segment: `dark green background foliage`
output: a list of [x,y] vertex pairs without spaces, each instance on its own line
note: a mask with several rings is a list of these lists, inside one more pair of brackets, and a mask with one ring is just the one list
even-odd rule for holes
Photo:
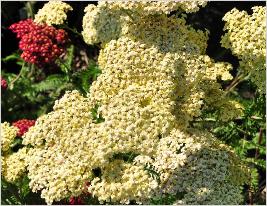
[[[88,93],[91,84],[102,71],[97,64],[97,58],[99,51],[99,45],[91,46],[86,45],[81,37],[83,11],[88,2],[73,2],[68,2],[75,11],[68,14],[68,24],[58,27],[65,29],[68,33],[70,40],[66,54],[54,63],[41,68],[25,63],[20,57],[16,36],[7,28],[12,24],[24,19],[32,17],[45,2],[1,2],[2,19],[1,26],[2,49],[1,76],[8,81],[8,88],[1,91],[1,122],[7,121],[11,123],[22,118],[34,119],[51,111],[55,101],[61,97],[67,90],[78,89],[84,96]],[[235,87],[231,87],[231,82],[222,82],[223,89],[229,89],[229,95],[234,99],[243,104],[245,109],[243,117],[237,117],[233,120],[226,122],[219,121],[213,112],[204,112],[201,117],[194,119],[191,123],[192,127],[208,130],[221,140],[232,147],[243,161],[247,163],[251,170],[251,177],[249,183],[244,189],[244,204],[265,204],[265,195],[264,190],[266,183],[265,173],[266,169],[266,106],[265,96],[259,94],[253,84],[247,79],[243,79]],[[251,7],[258,5],[265,6],[265,2],[209,2],[207,6],[196,13],[188,14],[187,22],[197,29],[203,30],[208,29],[210,32],[207,51],[208,55],[218,61],[226,61],[232,64],[234,68],[232,73],[236,80],[239,63],[237,57],[232,55],[230,50],[221,47],[220,42],[221,37],[224,33],[222,17],[234,7],[240,10],[245,10],[251,15]],[[28,185],[29,179],[25,176],[13,184],[8,183],[2,179],[1,192],[1,204],[45,204],[44,200],[40,198],[40,194],[31,192]],[[177,198],[181,198],[184,194],[178,194],[174,196],[165,196],[159,199],[152,199],[150,204],[172,204]],[[98,204],[97,199],[84,194],[80,197],[87,204]],[[97,112],[98,104],[92,110],[92,115],[97,123],[104,121],[103,117]],[[136,154],[116,154],[113,158],[132,160]],[[147,169],[155,179],[159,175],[147,164]],[[14,150],[20,147],[21,141],[15,140]],[[68,204],[68,198],[54,204]]]

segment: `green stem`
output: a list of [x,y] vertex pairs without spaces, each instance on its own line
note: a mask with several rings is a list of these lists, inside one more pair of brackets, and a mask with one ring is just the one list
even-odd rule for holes
[[262,118],[257,116],[251,116],[250,118],[254,120],[262,120]]
[[69,60],[68,64],[70,68],[68,69],[70,70],[72,66],[73,61],[74,53],[75,48],[73,44],[72,44],[69,49],[70,53],[68,56]]
[[250,136],[250,134],[243,130],[237,127],[236,128],[237,130],[248,136]]
[[204,119],[197,119],[192,122],[216,122],[217,120],[213,118],[206,118]]
[[239,74],[241,73],[237,74],[237,75],[231,83],[226,89],[226,91],[230,91],[231,90],[236,86],[236,82],[237,84],[240,80],[241,78],[242,80],[243,74]]
[[232,91],[233,91],[233,90],[237,85],[246,80],[250,77],[250,74],[246,75],[246,76],[243,74],[238,74],[232,82],[226,89],[225,92],[226,90],[225,96]]
[[14,84],[20,77],[20,75],[21,77],[23,73],[25,68],[25,62],[24,62],[20,71],[18,75],[11,81],[10,85],[10,89],[12,89],[14,85]]
[[83,38],[82,34],[76,31],[75,29],[71,28],[68,26],[64,24],[61,26],[63,29],[66,29],[71,31],[75,34]]
[[258,145],[255,152],[255,158],[256,160],[259,156],[259,145],[261,145],[263,133],[263,129],[261,128],[260,128],[259,135]]
[[134,19],[129,10],[123,9],[122,10],[123,12],[128,15],[131,20],[134,21]]
[[34,3],[35,2],[27,2],[26,1],[25,6],[27,13],[28,18],[32,18],[33,19],[34,18],[34,14],[32,6]]
[[36,65],[32,64],[30,66],[30,71],[27,76],[28,76],[29,79],[34,73],[35,71],[35,66]]
[[[70,79],[69,75],[70,77],[70,71],[69,73],[70,70],[66,64],[62,61],[63,60],[59,58],[58,60],[58,64],[60,67],[62,71],[63,71],[67,78],[67,81],[71,80]],[[63,65],[63,66],[62,68],[59,64]]]

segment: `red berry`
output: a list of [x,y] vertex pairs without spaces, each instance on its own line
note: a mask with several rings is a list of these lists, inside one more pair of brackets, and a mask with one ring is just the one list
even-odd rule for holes
[[69,203],[72,205],[76,204],[75,203],[75,197],[70,197]]
[[1,89],[5,89],[4,90],[8,87],[7,81],[1,77],[0,76],[1,82]]
[[64,30],[55,28],[51,26],[45,25],[41,25],[37,24],[30,19],[26,19],[14,24],[9,27],[13,32],[17,33],[17,38],[20,38],[19,47],[23,52],[21,56],[26,62],[34,63],[38,66],[41,66],[47,63],[50,63],[54,61],[64,52],[66,44],[68,40],[67,34]]
[[84,204],[84,203],[81,197],[72,197],[74,196],[70,197],[69,203],[72,205],[79,205]]
[[88,181],[87,180],[84,184],[83,194],[84,193],[88,195],[90,195],[90,192],[89,194],[88,189],[91,185],[92,184]]
[[30,127],[34,126],[36,121],[34,120],[22,119],[20,120],[19,120],[15,122],[12,123],[13,126],[18,128],[19,130],[17,134],[17,136],[21,136],[20,137],[24,135],[28,130]]

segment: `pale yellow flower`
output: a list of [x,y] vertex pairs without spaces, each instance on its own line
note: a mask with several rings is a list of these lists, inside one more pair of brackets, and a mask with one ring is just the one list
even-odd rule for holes
[[[23,140],[23,145],[31,144],[34,148],[30,149],[26,161],[31,190],[41,191],[41,195],[49,204],[67,197],[81,195],[85,181],[91,181],[91,186],[87,189],[102,203],[120,203],[127,204],[133,200],[141,204],[148,204],[150,199],[164,194],[185,194],[176,201],[183,204],[228,203],[235,204],[240,203],[240,187],[246,180],[246,171],[232,151],[208,133],[188,129],[190,121],[201,114],[203,108],[217,106],[222,102],[224,93],[216,80],[228,80],[232,78],[229,72],[231,65],[221,62],[215,62],[204,53],[207,47],[208,31],[199,31],[187,24],[185,19],[165,15],[179,8],[188,12],[195,11],[205,2],[156,2],[148,3],[115,2],[111,3],[102,1],[97,5],[87,5],[83,22],[83,37],[87,44],[102,43],[98,62],[102,73],[92,85],[88,97],[83,97],[76,91],[68,92],[56,102],[52,112],[37,119],[35,126],[30,128]],[[230,181],[232,176],[236,177],[234,184]],[[234,176],[233,172],[238,172],[240,176]],[[94,119],[102,117],[99,123]],[[220,190],[220,184],[225,186]],[[96,114],[92,116],[92,109]],[[96,174],[96,169],[101,175]]]
[[265,93],[266,83],[266,7],[257,6],[252,8],[254,14],[250,15],[244,11],[239,11],[236,9],[232,9],[230,12],[226,13],[223,19],[226,22],[224,28],[227,32],[222,38],[221,43],[223,47],[231,49],[232,53],[238,57],[240,61],[240,70],[246,74],[251,73],[250,79],[257,85],[258,89],[261,93]]
[[17,134],[18,130],[16,127],[12,126],[7,122],[3,122],[5,123],[1,123],[1,150],[4,152],[8,150],[9,150],[10,147]]
[[35,15],[34,22],[38,23],[38,24],[57,25],[63,24],[64,22],[67,18],[67,12],[73,10],[73,8],[69,5],[66,3],[59,1],[50,1],[44,5],[43,8],[39,9],[38,13]]

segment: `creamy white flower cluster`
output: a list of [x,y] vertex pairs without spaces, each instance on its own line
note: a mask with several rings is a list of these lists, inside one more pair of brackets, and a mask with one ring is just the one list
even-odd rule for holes
[[240,164],[233,151],[225,145],[218,141],[210,134],[206,132],[202,132],[195,130],[188,130],[186,133],[174,128],[171,132],[169,136],[161,139],[158,145],[156,157],[152,164],[160,175],[160,189],[158,195],[162,196],[165,194],[179,195],[180,199],[177,200],[175,204],[189,205],[190,204],[204,204],[208,205],[213,204],[239,204],[242,200],[241,190],[236,186],[245,181],[247,177],[244,173],[245,167]]
[[[86,12],[83,18],[83,29],[82,34],[86,43],[91,44],[101,42],[108,41],[119,36],[121,30],[120,23],[120,15],[116,13],[117,14],[113,14],[110,10],[105,7],[98,7],[94,5],[90,4],[83,10]],[[95,25],[100,25],[96,27],[95,26]]]
[[102,202],[108,201],[111,202],[119,202],[123,204],[129,204],[131,200],[135,200],[143,204],[146,199],[151,196],[153,189],[157,188],[158,185],[156,180],[153,179],[144,169],[143,165],[135,165],[127,163],[122,160],[115,160],[110,163],[103,168],[103,173],[101,177],[94,178],[88,191],[93,193],[95,196],[99,197],[99,201]]
[[[137,20],[140,22],[142,21],[141,17],[162,14],[168,14],[172,11],[180,9],[188,13],[198,11],[200,6],[205,6],[208,1],[104,1],[100,0],[97,6],[89,4],[85,9],[85,15],[83,19],[83,30],[82,34],[86,43],[91,44],[102,42],[107,42],[111,40],[119,37],[123,29],[124,23],[126,20],[131,21]],[[147,26],[148,24],[144,25]]]
[[[83,36],[86,42],[91,44],[102,42],[102,48],[98,60],[102,73],[90,88],[89,97],[83,97],[76,91],[68,92],[56,103],[52,112],[37,119],[35,126],[30,128],[24,137],[23,144],[33,146],[29,151],[26,160],[32,191],[39,191],[48,204],[70,196],[77,196],[82,193],[84,183],[90,180],[91,186],[87,189],[92,195],[97,197],[101,203],[131,203],[131,201],[148,204],[151,198],[178,194],[176,204],[236,204],[241,201],[240,186],[245,182],[247,171],[232,151],[208,133],[188,129],[190,121],[201,114],[202,107],[219,107],[229,103],[216,80],[228,80],[232,78],[229,72],[231,65],[222,62],[216,63],[205,54],[209,32],[197,31],[187,24],[184,18],[168,17],[161,7],[146,15],[139,13],[129,13],[130,2],[114,8],[116,4],[106,2],[96,6],[88,6],[85,11]],[[233,108],[229,117],[238,111]],[[144,8],[150,5],[144,3]],[[150,6],[155,8],[157,3]]]
[[[108,110],[104,105],[99,108],[105,118],[104,122],[98,124],[94,123],[91,113],[92,106],[88,101],[89,99],[80,96],[77,91],[68,93],[56,103],[53,112],[38,119],[37,124],[26,133],[23,144],[35,145],[29,150],[26,160],[29,171],[28,175],[31,180],[30,185],[33,191],[42,190],[42,196],[49,203],[73,195],[79,195],[83,189],[84,182],[91,181],[89,192],[98,197],[100,202],[116,202],[125,204],[132,200],[142,203],[149,203],[149,199],[156,196],[179,193],[186,194],[179,199],[179,204],[216,203],[216,201],[226,203],[238,203],[241,199],[239,187],[246,179],[243,167],[230,149],[225,146],[209,134],[197,131],[181,132],[182,128],[175,123],[174,116],[165,117],[164,111],[154,105],[145,98],[149,90],[145,91],[134,88],[128,88],[129,91],[125,91],[110,101]],[[113,160],[114,155],[128,153],[137,154],[132,163],[118,159]],[[145,169],[148,163],[159,176],[160,183]],[[101,168],[101,177],[95,177],[92,171],[97,168]],[[202,189],[210,191],[210,194],[198,194]],[[56,120],[60,115],[61,121]],[[221,190],[220,184],[225,185]],[[135,101],[128,101],[134,97]],[[194,171],[195,176],[190,175]],[[39,145],[41,141],[45,142]]]
[[12,126],[7,122],[3,122],[5,123],[1,123],[1,151],[5,152],[9,150],[11,144],[15,138],[17,134],[18,130],[16,127]]
[[35,16],[34,21],[39,24],[55,25],[59,25],[64,23],[64,22],[67,18],[67,12],[73,10],[73,8],[69,5],[66,3],[59,1],[50,1],[44,5],[43,8],[39,9],[38,13]]
[[196,12],[202,7],[206,6],[207,2],[208,1],[166,1],[162,0],[156,1],[149,1],[145,0],[135,1],[130,1],[116,0],[106,1],[100,0],[99,2],[99,6],[102,7],[103,5],[107,6],[113,10],[117,9],[119,10],[123,9],[124,10],[129,10],[129,12],[131,12],[138,13],[142,15],[161,14],[168,14],[173,11],[179,10],[180,9],[186,12],[187,13]]
[[223,19],[226,23],[224,28],[227,32],[222,38],[221,42],[223,47],[231,49],[232,53],[237,56],[240,60],[240,68],[243,72],[251,74],[251,80],[256,84],[258,88],[261,93],[265,93],[266,87],[266,22],[266,7],[257,6],[252,8],[254,14],[250,15],[244,11],[238,11],[236,8],[227,13],[226,14]]
[[22,175],[26,173],[26,167],[25,158],[26,158],[28,154],[27,153],[28,149],[25,147],[22,148],[18,150],[18,151],[11,154],[7,154],[2,156],[1,163],[1,171],[4,178],[9,182],[13,182],[20,178]]
[[6,122],[2,123],[1,124],[1,173],[5,180],[9,182],[14,182],[24,174],[26,170],[25,158],[27,155],[27,148],[23,148],[18,150],[18,151],[13,153],[10,151],[14,140],[17,135],[18,129],[15,127]]
[[[88,99],[83,97],[76,91],[65,94],[63,98],[56,102],[54,107],[54,111],[37,119],[35,127],[31,127],[23,139],[23,144],[29,144],[35,147],[29,150],[26,160],[28,167],[28,176],[31,180],[30,185],[33,191],[42,190],[41,197],[45,198],[46,202],[51,204],[53,201],[60,200],[71,195],[79,195],[82,191],[84,182],[91,178],[92,169],[98,166],[98,161],[101,156],[94,148],[94,140],[95,136],[91,130],[92,117],[91,110],[92,106],[88,101]],[[99,138],[95,141],[101,141]]]

